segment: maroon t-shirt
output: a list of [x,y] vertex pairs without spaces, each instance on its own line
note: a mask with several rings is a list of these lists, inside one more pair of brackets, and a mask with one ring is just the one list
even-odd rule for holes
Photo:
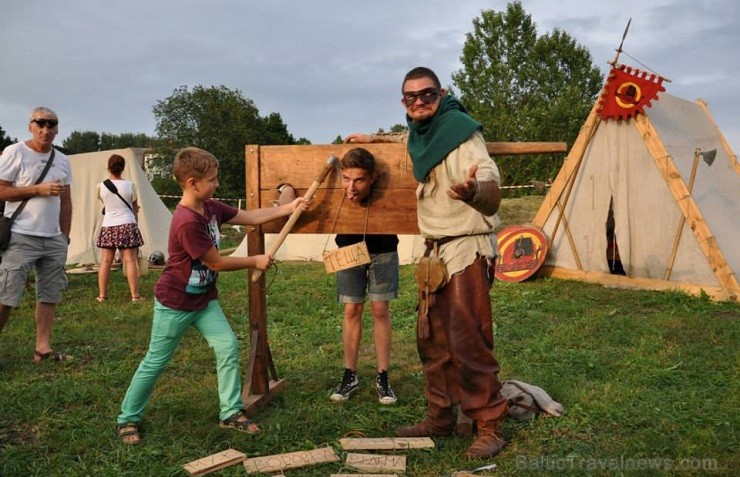
[[212,199],[204,202],[204,216],[187,207],[178,205],[172,217],[168,242],[168,261],[154,289],[155,298],[165,306],[172,309],[184,311],[194,311],[204,309],[210,301],[216,299],[218,295],[216,284],[218,273],[208,268],[198,259],[214,246],[219,249],[221,224],[231,219],[238,213],[238,209]]

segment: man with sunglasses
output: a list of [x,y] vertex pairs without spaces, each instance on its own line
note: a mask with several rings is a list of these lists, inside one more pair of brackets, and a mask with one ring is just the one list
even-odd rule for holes
[[406,74],[402,84],[402,100],[409,130],[407,136],[351,134],[344,142],[396,142],[404,138],[413,164],[413,173],[419,184],[416,191],[418,224],[429,254],[436,253],[446,267],[448,280],[429,297],[420,294],[419,321],[417,327],[417,346],[424,370],[427,417],[417,425],[396,429],[396,435],[403,437],[450,436],[455,426],[454,406],[459,404],[461,411],[476,422],[477,438],[464,454],[469,458],[489,458],[498,454],[506,444],[499,425],[508,412],[507,400],[500,395],[499,365],[493,355],[492,311],[489,291],[493,282],[497,241],[493,231],[499,221],[496,215],[501,199],[498,168],[487,152],[481,124],[471,118],[460,101],[443,89],[436,74],[428,68],[418,66]]
[[[51,109],[38,107],[31,112],[29,126],[33,138],[7,147],[0,158],[0,200],[6,201],[5,216],[10,217],[26,199],[25,205],[13,222],[11,239],[6,250],[0,252],[0,332],[9,320],[12,308],[19,306],[31,269],[35,267],[36,287],[36,340],[33,361],[37,363],[45,360],[56,361],[66,361],[72,357],[67,354],[53,351],[50,341],[56,306],[60,301],[67,284],[65,269],[71,224],[72,206],[70,189],[71,173],[68,157],[53,148],[53,142],[58,132],[58,117]],[[37,183],[50,160],[51,164],[41,182]]]

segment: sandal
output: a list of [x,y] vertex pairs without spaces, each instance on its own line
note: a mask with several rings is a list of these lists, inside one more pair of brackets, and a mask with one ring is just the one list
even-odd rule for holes
[[126,422],[128,423],[119,424],[117,427],[117,434],[118,438],[122,443],[130,445],[135,445],[141,443],[141,437],[140,437],[138,424],[134,422]]
[[260,432],[259,426],[255,422],[248,418],[244,410],[241,410],[224,420],[220,421],[219,427],[224,428],[232,429],[250,434],[255,434]]
[[107,297],[103,296],[98,296],[95,298],[98,303],[102,303],[106,301],[107,299]]
[[42,353],[36,350],[35,349],[34,354],[33,363],[40,363],[46,360],[57,362],[70,361],[73,359],[73,356],[65,353],[59,353],[52,351],[46,353]]
[[141,296],[137,295],[138,296],[134,296],[131,298],[131,302],[139,302],[144,300],[145,299]]

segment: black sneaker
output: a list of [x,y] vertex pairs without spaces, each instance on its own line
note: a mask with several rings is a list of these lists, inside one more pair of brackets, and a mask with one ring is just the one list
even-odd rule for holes
[[343,402],[349,399],[352,394],[359,389],[359,383],[357,377],[356,372],[349,369],[345,368],[341,383],[330,397],[331,400],[335,402]]
[[377,374],[376,383],[376,388],[380,404],[389,405],[394,404],[397,400],[395,394],[391,388],[388,378],[388,374],[386,370],[385,370]]

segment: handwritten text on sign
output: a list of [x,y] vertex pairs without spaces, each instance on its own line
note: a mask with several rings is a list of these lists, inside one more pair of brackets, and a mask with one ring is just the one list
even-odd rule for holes
[[324,252],[324,262],[327,273],[333,273],[342,270],[365,264],[370,263],[371,259],[365,242],[363,241],[356,244],[338,248],[336,250]]
[[339,461],[340,459],[331,447],[326,447],[307,451],[301,451],[247,459],[244,464],[247,473],[265,473],[297,468],[310,465]]

